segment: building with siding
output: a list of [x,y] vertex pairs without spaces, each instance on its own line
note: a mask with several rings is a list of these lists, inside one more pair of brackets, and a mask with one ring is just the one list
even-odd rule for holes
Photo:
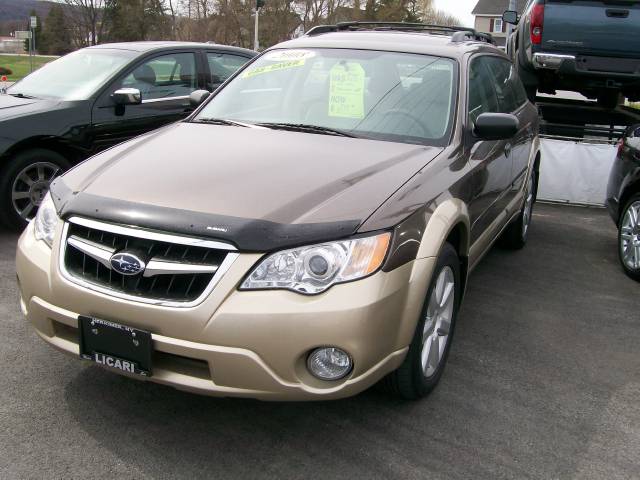
[[[509,6],[509,0],[479,0],[472,12],[475,18],[475,29],[478,31],[492,34],[499,46],[504,46],[506,42],[507,30],[507,26],[502,20],[502,15]],[[517,11],[521,14],[526,6],[527,0],[517,0]]]

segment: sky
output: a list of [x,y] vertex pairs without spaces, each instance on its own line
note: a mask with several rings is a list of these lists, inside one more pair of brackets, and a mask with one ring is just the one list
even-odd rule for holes
[[443,10],[452,14],[461,20],[463,26],[467,26],[472,27],[474,24],[474,17],[470,14],[477,2],[477,0],[435,0],[436,8]]

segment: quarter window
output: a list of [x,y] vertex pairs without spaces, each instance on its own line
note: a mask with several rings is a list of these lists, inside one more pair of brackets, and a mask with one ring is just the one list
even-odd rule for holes
[[193,53],[180,53],[155,57],[139,66],[122,81],[122,87],[136,88],[141,91],[143,100],[169,98],[183,96],[187,96],[196,89],[197,79],[195,64],[195,57]]

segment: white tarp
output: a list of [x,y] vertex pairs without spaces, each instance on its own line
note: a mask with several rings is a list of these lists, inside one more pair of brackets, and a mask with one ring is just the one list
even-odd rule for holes
[[603,205],[605,200],[608,178],[616,153],[616,145],[580,143],[575,141],[550,139],[541,139],[541,157],[538,199],[550,201],[594,205]]

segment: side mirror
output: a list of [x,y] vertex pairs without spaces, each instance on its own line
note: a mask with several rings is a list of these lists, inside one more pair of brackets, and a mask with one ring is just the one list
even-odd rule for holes
[[519,16],[517,11],[509,10],[508,10],[503,13],[502,17],[503,21],[510,24],[517,25],[519,21]]
[[210,93],[209,91],[205,90],[195,90],[190,94],[189,99],[191,106],[196,107],[200,105],[209,97]]
[[116,105],[136,105],[142,103],[142,95],[139,89],[132,88],[122,88],[115,91],[111,96]]
[[511,114],[493,113],[486,113],[479,115],[475,122],[474,131],[475,136],[485,140],[505,140],[513,137],[519,131],[519,121],[517,117]]

